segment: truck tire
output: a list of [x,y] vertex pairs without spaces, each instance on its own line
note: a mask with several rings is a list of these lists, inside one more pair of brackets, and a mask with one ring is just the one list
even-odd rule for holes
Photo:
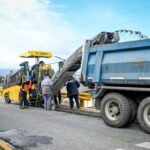
[[5,102],[8,104],[12,103],[11,102],[10,97],[9,99],[9,94],[5,94]]
[[137,117],[137,111],[138,107],[137,104],[133,99],[129,98],[128,97],[131,107],[131,116],[129,121],[129,125],[130,124],[134,123]]
[[143,99],[139,105],[138,110],[137,116],[138,120],[138,121],[141,127],[146,133],[150,133],[150,97],[145,98],[144,101]]
[[101,115],[104,121],[108,126],[121,128],[122,127],[126,126],[128,124],[131,117],[131,106],[129,101],[126,97],[119,93],[110,93],[106,95],[102,100],[100,108],[101,108],[100,111],[101,111]]

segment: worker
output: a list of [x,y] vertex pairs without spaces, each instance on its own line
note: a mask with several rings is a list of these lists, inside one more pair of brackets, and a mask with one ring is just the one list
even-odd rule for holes
[[32,81],[25,81],[24,83],[23,81],[21,92],[21,98],[20,105],[20,109],[27,108],[28,104],[27,98],[27,94],[30,90],[32,87]]
[[45,64],[44,61],[40,61],[39,64],[39,69],[38,78],[40,79],[38,79],[40,83],[39,86],[41,83],[41,82],[44,78],[44,76],[42,68]]
[[59,104],[57,103],[61,104],[61,91],[60,89],[56,95],[54,95],[54,101],[56,106]]
[[45,76],[44,79],[41,84],[43,98],[44,100],[44,109],[46,110],[50,110],[51,108],[52,94],[53,96],[51,88],[53,84],[50,78],[51,77]]
[[69,80],[68,80],[66,85],[67,95],[69,97],[70,107],[72,109],[74,104],[73,99],[74,97],[75,100],[77,109],[81,108],[80,107],[79,103],[79,99],[78,96],[79,98],[79,93],[78,88],[80,87],[80,83],[75,79],[72,77],[70,77]]

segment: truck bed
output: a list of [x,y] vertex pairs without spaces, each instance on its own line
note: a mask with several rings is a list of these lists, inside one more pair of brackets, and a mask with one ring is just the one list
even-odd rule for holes
[[91,41],[87,41],[85,48],[83,57],[82,72],[83,81],[87,83],[99,83],[100,85],[111,84],[119,84],[123,85],[127,84],[134,85],[150,85],[150,39],[143,39],[145,40],[140,40],[127,42],[108,44],[102,45],[92,46]]

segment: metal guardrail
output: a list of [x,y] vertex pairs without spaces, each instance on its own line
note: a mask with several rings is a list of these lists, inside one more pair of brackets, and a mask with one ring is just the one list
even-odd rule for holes
[[[90,93],[79,93],[79,98],[80,100],[84,100],[88,101],[92,99],[90,98],[92,98]],[[69,97],[67,96],[67,92],[61,92],[61,96],[64,98],[65,98]]]

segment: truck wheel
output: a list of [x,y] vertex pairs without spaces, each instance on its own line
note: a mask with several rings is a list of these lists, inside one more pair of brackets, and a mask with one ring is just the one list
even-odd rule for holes
[[129,101],[126,97],[119,93],[110,93],[106,95],[102,100],[100,108],[101,114],[103,119],[106,124],[112,127],[117,127],[119,128],[127,125],[129,122],[131,115],[131,106]]
[[129,124],[130,124],[134,123],[137,117],[137,108],[138,108],[137,104],[133,99],[129,98],[128,97],[131,107],[131,118],[130,116]]
[[138,114],[137,112],[138,121],[141,127],[146,133],[150,133],[150,97],[148,97],[144,99],[140,104],[138,108]]
[[7,104],[11,103],[11,101],[9,97],[9,94],[6,94],[5,97],[5,101]]

